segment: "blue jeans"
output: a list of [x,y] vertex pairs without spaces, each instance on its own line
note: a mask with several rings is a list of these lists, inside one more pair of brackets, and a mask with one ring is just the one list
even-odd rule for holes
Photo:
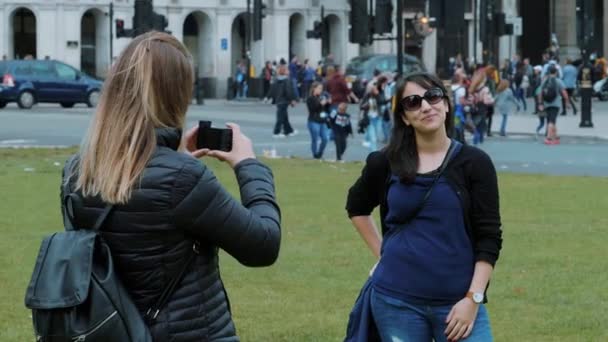
[[[320,159],[322,156],[328,140],[328,132],[329,130],[326,123],[320,123],[312,121],[308,121],[308,127],[311,137],[311,148],[312,154],[314,159]],[[320,145],[318,144],[320,139]]]
[[507,114],[502,114],[502,119],[500,131],[500,135],[502,136],[506,135],[506,128],[508,116]]
[[369,147],[372,152],[378,150],[378,146],[379,136],[384,128],[382,127],[383,121],[381,116],[377,116],[370,119],[370,123],[366,130],[365,139],[370,143]]
[[[525,96],[525,92],[523,88],[517,88],[516,92],[515,90],[515,95],[516,99],[520,101],[522,103],[524,112],[527,110],[527,105]],[[519,106],[518,107],[519,109]]]
[[[381,338],[383,342],[432,342],[447,342],[447,337],[444,332],[447,326],[445,321],[453,305],[439,306],[412,304],[380,293],[372,288],[371,301],[371,307],[373,316]],[[489,319],[485,306],[481,304],[471,333],[468,338],[460,341],[473,342],[489,342],[493,341]]]

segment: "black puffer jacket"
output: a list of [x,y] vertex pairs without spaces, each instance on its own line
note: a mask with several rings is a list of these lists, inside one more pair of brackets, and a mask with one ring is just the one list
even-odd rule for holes
[[[139,187],[133,191],[128,204],[116,206],[102,229],[104,238],[110,246],[118,273],[142,314],[156,301],[172,274],[179,269],[192,249],[194,238],[203,244],[200,253],[164,309],[160,313],[151,329],[155,341],[238,341],[218,266],[218,248],[222,248],[243,264],[249,266],[269,266],[277,259],[280,243],[280,212],[276,202],[272,171],[256,159],[246,159],[234,167],[240,190],[242,204],[233,198],[216,179],[212,172],[197,160],[177,150],[182,135],[175,129],[158,129],[157,134],[158,146],[144,172]],[[78,197],[73,203],[74,226],[91,227],[105,206],[99,199]],[[62,197],[75,188],[75,176],[62,185]],[[76,165],[75,158],[70,158],[64,170],[64,179]]]

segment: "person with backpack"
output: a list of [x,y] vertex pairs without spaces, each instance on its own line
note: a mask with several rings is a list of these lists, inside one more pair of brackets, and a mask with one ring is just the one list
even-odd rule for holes
[[[383,150],[370,153],[360,176],[348,191],[346,209],[353,225],[372,253],[378,259],[355,304],[348,323],[346,341],[414,341],[419,342],[444,341],[492,341],[491,327],[486,307],[488,285],[502,245],[502,238],[497,177],[494,165],[486,153],[475,147],[459,143],[449,137],[453,123],[453,111],[444,85],[436,76],[426,73],[407,74],[397,88],[397,107],[394,113],[394,130],[389,143]],[[358,316],[362,311],[370,313],[367,318],[377,332],[376,340],[353,338],[367,326],[357,325],[364,317]],[[380,207],[381,238],[371,212]]]
[[568,104],[568,95],[565,87],[562,81],[558,76],[558,71],[556,67],[550,66],[548,69],[548,77],[544,79],[539,88],[538,100],[540,101],[539,110],[546,112],[547,128],[547,134],[544,142],[548,145],[553,145],[561,143],[557,134],[556,119],[561,109],[562,101],[562,97],[566,99],[565,103]]
[[[245,266],[269,266],[277,260],[280,245],[281,223],[272,171],[255,157],[251,140],[242,133],[238,125],[231,123],[227,125],[232,132],[232,149],[228,151],[197,149],[198,126],[183,132],[194,80],[192,58],[186,47],[173,36],[162,32],[148,32],[134,38],[123,51],[108,73],[100,100],[88,133],[79,152],[65,163],[61,188],[62,207],[65,225],[77,227],[77,239],[65,246],[84,252],[79,255],[63,253],[56,265],[82,262],[81,266],[53,274],[53,282],[30,286],[29,303],[35,306],[55,302],[65,305],[58,310],[67,311],[65,306],[87,297],[95,286],[106,279],[95,275],[105,269],[94,260],[111,252],[114,270],[128,294],[114,300],[115,305],[135,304],[136,314],[128,317],[129,321],[143,318],[149,331],[144,337],[117,335],[125,323],[124,312],[115,311],[97,323],[89,332],[76,336],[57,335],[57,331],[64,329],[64,321],[50,319],[47,323],[55,329],[53,336],[38,335],[41,341],[238,341],[227,294],[220,275],[218,250],[222,249]],[[224,162],[234,170],[240,189],[240,201],[234,198],[218,180],[209,167],[196,159],[208,156]],[[85,303],[73,318],[80,322],[100,313],[90,309],[105,299],[101,295]],[[85,239],[92,226],[100,236],[95,240]],[[93,279],[81,273],[89,268],[93,257]],[[50,243],[51,247],[58,243],[57,233]],[[45,264],[52,255],[47,252]]]
[[287,136],[292,136],[298,134],[298,131],[293,129],[289,121],[288,106],[295,106],[297,98],[292,81],[288,78],[289,72],[287,66],[284,64],[280,64],[278,68],[276,81],[272,84],[269,92],[266,97],[271,98],[277,109],[276,114],[276,120],[273,132],[273,138],[284,138]]

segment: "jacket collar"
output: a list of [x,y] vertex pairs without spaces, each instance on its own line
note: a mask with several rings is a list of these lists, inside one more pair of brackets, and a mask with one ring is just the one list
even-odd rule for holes
[[181,142],[182,130],[178,128],[170,127],[165,127],[163,128],[156,128],[155,130],[157,142],[157,146],[163,146],[168,147],[174,150],[177,150]]

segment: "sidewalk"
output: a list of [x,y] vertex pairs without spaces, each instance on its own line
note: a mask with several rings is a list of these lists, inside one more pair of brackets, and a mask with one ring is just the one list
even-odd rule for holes
[[[580,128],[581,114],[580,108],[581,104],[580,98],[576,105],[578,111],[576,116],[572,115],[572,110],[570,109],[567,116],[558,115],[557,121],[558,135],[566,137],[582,137],[608,140],[608,102],[602,102],[596,99],[592,99],[592,128]],[[525,113],[521,111],[516,113],[509,114],[507,125],[507,135],[535,135],[535,130],[539,123],[539,119],[536,115],[532,115],[533,107],[533,102],[530,97],[527,103],[528,107]],[[271,105],[262,103],[262,100],[255,98],[248,98],[244,100],[205,99],[205,106],[214,107],[228,107],[232,106],[243,107],[250,107],[253,109],[258,106],[265,107],[271,107]],[[498,133],[502,118],[498,112],[494,114],[492,126],[492,131]],[[306,111],[305,104],[299,103],[294,109],[290,109],[290,112],[296,113],[304,115]],[[273,109],[264,109],[268,112],[273,112]]]
[[[583,128],[579,127],[581,119],[580,100],[575,104],[578,111],[575,117],[570,108],[566,116],[558,115],[557,120],[557,128],[559,136],[584,137],[608,140],[608,102],[602,102],[595,99],[592,102],[592,111],[591,120],[593,124],[593,128]],[[520,112],[509,115],[507,123],[507,134],[526,135],[534,135],[539,122],[537,115],[532,115],[533,107],[533,102],[529,99],[526,113]],[[496,112],[493,118],[492,131],[498,131],[502,120],[502,116]]]

